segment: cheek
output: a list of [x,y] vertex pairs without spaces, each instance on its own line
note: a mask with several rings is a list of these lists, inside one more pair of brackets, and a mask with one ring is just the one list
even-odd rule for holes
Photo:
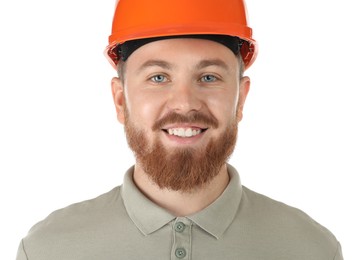
[[142,92],[138,93],[134,92],[129,92],[127,96],[127,102],[128,110],[129,114],[134,122],[132,122],[136,125],[141,126],[141,128],[146,128],[151,127],[158,118],[158,116],[161,110],[161,100],[157,94],[157,96],[153,95],[149,95]]
[[230,92],[227,92],[209,97],[208,98],[208,103],[207,103],[209,108],[217,119],[221,121],[227,121],[232,119],[236,117],[238,98],[238,91],[234,91]]

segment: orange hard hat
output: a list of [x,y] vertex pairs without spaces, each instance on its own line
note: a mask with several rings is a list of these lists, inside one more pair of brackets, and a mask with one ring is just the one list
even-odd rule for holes
[[255,40],[252,39],[252,29],[248,26],[246,8],[244,0],[117,0],[116,8],[113,20],[112,29],[112,33],[109,37],[109,44],[104,53],[108,58],[110,62],[115,68],[120,58],[116,47],[124,42],[133,40],[167,36],[194,35],[225,35],[238,37],[246,43],[241,45],[240,50],[246,69],[254,62],[257,54],[257,46]]

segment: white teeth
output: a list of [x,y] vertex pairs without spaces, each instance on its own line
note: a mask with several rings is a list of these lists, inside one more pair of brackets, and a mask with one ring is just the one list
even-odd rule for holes
[[172,128],[174,129],[169,129],[167,130],[170,135],[175,135],[181,137],[190,137],[195,136],[201,133],[202,131],[200,129],[196,130],[198,129],[184,128]]
[[185,130],[182,128],[180,128],[177,133],[178,135],[184,137],[185,135]]
[[189,128],[185,130],[185,136],[187,137],[191,137],[192,135],[192,129]]

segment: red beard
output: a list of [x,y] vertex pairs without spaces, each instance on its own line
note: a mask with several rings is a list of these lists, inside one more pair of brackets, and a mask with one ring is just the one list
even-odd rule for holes
[[[176,148],[171,150],[167,150],[158,139],[155,139],[152,146],[146,138],[144,131],[137,129],[134,125],[125,106],[125,131],[128,143],[135,155],[137,161],[150,178],[159,188],[185,192],[189,192],[202,187],[210,182],[213,178],[217,176],[222,166],[226,163],[233,151],[235,146],[238,128],[237,123],[235,119],[229,124],[224,132],[216,139],[212,139],[204,149],[184,148]],[[162,126],[172,123],[202,123],[213,128],[218,128],[218,121],[211,115],[208,116],[198,112],[194,112],[188,116],[181,115],[173,112],[159,120],[152,126],[152,131],[161,131]]]

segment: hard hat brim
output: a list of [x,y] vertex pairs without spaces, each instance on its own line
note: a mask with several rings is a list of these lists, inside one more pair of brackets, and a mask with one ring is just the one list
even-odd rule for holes
[[[223,35],[236,36],[245,41],[248,42],[248,49],[243,58],[246,69],[253,63],[257,55],[256,41],[250,37],[252,34],[252,29],[246,26],[240,26],[237,24],[229,25],[228,24],[223,25],[216,23],[217,24],[206,23],[201,26],[197,25],[193,27],[193,24],[183,25],[185,24],[174,26],[166,26],[148,29],[148,27],[143,27],[131,28],[127,30],[115,31],[109,38],[109,44],[105,50],[105,54],[114,68],[116,68],[118,58],[113,50],[119,44],[121,44],[127,41],[157,37],[159,37],[189,35],[195,35],[212,34]],[[242,51],[242,57],[245,52]]]

